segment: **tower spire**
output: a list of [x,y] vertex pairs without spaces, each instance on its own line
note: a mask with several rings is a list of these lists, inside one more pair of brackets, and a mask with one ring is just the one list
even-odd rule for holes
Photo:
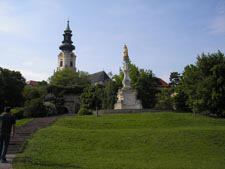
[[72,32],[69,25],[69,19],[67,22],[67,26],[65,31],[64,32],[63,37],[64,35],[64,38],[62,42],[62,46],[61,44],[59,48],[61,50],[73,51],[75,48],[75,47],[73,44],[72,46],[73,42],[71,39],[72,35]]
[[69,24],[69,18],[67,21],[67,26],[65,31],[71,31]]

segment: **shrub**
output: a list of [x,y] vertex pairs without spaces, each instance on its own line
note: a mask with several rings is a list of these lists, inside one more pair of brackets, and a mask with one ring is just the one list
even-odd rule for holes
[[22,107],[17,107],[12,109],[11,108],[11,112],[15,117],[17,119],[22,119],[24,116],[24,108]]
[[172,110],[173,108],[173,101],[171,96],[172,94],[172,90],[168,88],[164,88],[166,89],[162,89],[160,93],[157,94],[157,102],[155,107],[156,109],[165,110]]
[[84,107],[83,107],[81,108],[80,108],[79,112],[78,110],[78,115],[92,115],[92,111]]
[[57,114],[57,112],[55,104],[54,104],[50,102],[44,102],[44,105],[47,112],[47,115],[51,115],[49,116]]
[[38,98],[34,99],[26,101],[24,109],[25,113],[24,111],[24,116],[29,117],[43,117],[47,115],[47,112],[43,103],[42,99]]
[[58,106],[56,107],[57,111],[57,114],[64,114],[68,113],[68,109],[66,107],[62,106]]

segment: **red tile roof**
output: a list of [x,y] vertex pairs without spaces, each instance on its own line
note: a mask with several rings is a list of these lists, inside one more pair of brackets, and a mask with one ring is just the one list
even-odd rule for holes
[[159,78],[158,78],[160,83],[160,87],[166,87],[164,88],[169,87],[169,84],[163,80]]
[[39,84],[39,82],[37,81],[29,80],[31,81],[27,81],[26,84],[29,85],[34,86],[38,86]]

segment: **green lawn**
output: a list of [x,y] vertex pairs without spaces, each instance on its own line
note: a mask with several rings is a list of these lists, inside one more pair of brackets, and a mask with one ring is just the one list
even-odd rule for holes
[[24,125],[33,120],[32,118],[23,118],[25,119],[16,120],[16,127],[20,127]]
[[13,165],[13,169],[225,169],[225,119],[216,119],[200,116],[195,117],[190,114],[178,113],[154,113],[152,114],[111,115],[106,115],[99,117],[92,116],[72,117],[61,119],[49,127],[38,131],[28,143],[24,153],[17,155]]

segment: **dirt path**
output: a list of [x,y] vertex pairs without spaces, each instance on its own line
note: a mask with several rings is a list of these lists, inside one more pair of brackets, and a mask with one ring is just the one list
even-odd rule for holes
[[40,118],[36,118],[34,119],[30,122],[21,127],[17,128],[16,129],[15,136],[11,138],[10,144],[8,148],[7,159],[9,163],[5,164],[0,163],[0,169],[12,169],[12,162],[15,156],[15,154],[21,152],[22,150],[23,145],[25,142],[36,130],[47,127],[48,126],[56,120],[56,119],[65,117],[69,115],[62,115],[60,116],[48,117]]

